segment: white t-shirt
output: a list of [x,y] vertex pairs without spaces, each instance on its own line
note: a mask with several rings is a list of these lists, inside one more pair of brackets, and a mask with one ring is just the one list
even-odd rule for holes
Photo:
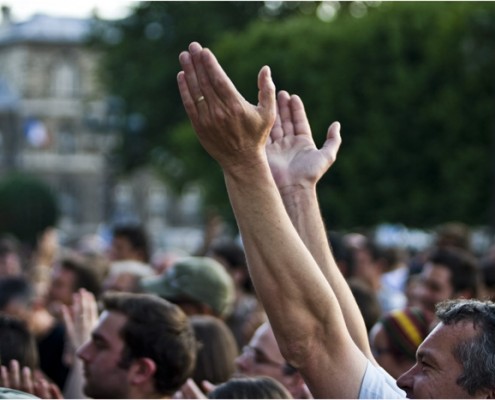
[[359,394],[359,399],[402,399],[407,397],[404,391],[398,387],[395,381],[383,368],[377,367],[368,361],[366,369],[361,386]]

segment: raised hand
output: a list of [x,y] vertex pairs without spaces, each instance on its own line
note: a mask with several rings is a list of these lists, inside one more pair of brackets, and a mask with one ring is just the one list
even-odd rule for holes
[[93,294],[84,289],[81,289],[73,295],[73,303],[71,307],[63,306],[62,311],[65,326],[70,345],[68,348],[67,361],[71,362],[76,350],[90,338],[92,329],[95,327],[98,317],[97,303]]
[[316,183],[334,162],[341,143],[340,130],[340,124],[336,121],[328,128],[326,141],[320,150],[316,147],[301,99],[296,95],[291,96],[285,91],[280,91],[277,97],[278,114],[266,145],[266,151],[272,174],[278,187],[281,192],[306,187],[313,187]]
[[259,101],[258,105],[252,105],[243,98],[224,71],[211,51],[204,49],[197,43],[193,41],[188,50],[180,53],[179,60],[183,69],[178,75],[178,85],[185,108],[201,143],[211,156],[218,161],[224,170],[237,165],[245,166],[250,163],[258,163],[264,156],[264,146],[275,119],[276,112],[275,89],[268,66],[263,67],[258,75]]
[[33,395],[43,399],[62,399],[63,397],[60,391],[56,384],[49,382],[43,377],[34,377],[35,373],[30,368],[25,366],[21,368],[17,360],[11,360],[8,367],[3,365],[0,368],[0,386],[22,391]]

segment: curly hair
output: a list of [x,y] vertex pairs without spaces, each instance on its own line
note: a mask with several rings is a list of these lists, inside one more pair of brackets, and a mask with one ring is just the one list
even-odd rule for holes
[[488,301],[471,300],[452,300],[440,303],[437,307],[437,316],[444,325],[451,325],[462,322],[471,322],[479,334],[474,337],[463,341],[455,346],[454,351],[454,355],[463,367],[463,372],[456,382],[473,397],[476,392],[483,390],[495,390],[495,334],[495,303]]

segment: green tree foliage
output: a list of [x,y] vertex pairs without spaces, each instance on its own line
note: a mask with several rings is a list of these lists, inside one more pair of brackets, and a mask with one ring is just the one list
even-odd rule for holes
[[8,177],[0,181],[0,234],[9,234],[14,235],[17,239],[26,244],[31,246],[35,245],[40,234],[47,228],[51,226],[55,226],[59,213],[55,197],[51,190],[43,183],[37,179],[26,175],[16,174]]
[[[236,2],[176,2],[152,1],[137,3],[130,17],[112,22],[95,20],[93,31],[89,39],[89,44],[102,52],[100,77],[107,91],[121,101],[112,103],[112,113],[121,114],[116,116],[121,121],[123,137],[121,152],[124,170],[130,170],[149,161],[150,155],[160,159],[169,158],[174,159],[174,149],[169,146],[168,131],[174,126],[184,120],[185,116],[177,87],[176,78],[179,68],[178,55],[194,40],[209,45],[217,41],[227,32],[241,32],[249,22],[265,14],[263,2],[240,1]],[[283,8],[279,16],[290,14],[291,10]]]
[[[338,161],[320,185],[319,190],[323,214],[333,229],[373,225],[380,222],[400,222],[414,226],[431,226],[446,220],[458,220],[470,224],[488,224],[493,182],[491,156],[495,130],[493,112],[495,81],[493,74],[495,50],[495,30],[490,22],[495,16],[495,5],[491,3],[396,2],[370,8],[363,18],[353,18],[346,10],[331,22],[322,22],[311,13],[273,22],[259,21],[249,25],[241,32],[225,32],[204,42],[215,51],[234,82],[251,102],[257,99],[256,77],[261,65],[270,64],[277,87],[300,95],[305,103],[318,145],[322,144],[329,122],[339,120],[342,124],[343,143]],[[162,135],[167,141],[165,151],[152,153],[157,164],[180,182],[198,181],[202,184],[209,202],[229,208],[220,171],[199,146],[183,112],[177,110],[175,128]],[[145,101],[164,108],[168,102],[158,94]],[[174,56],[174,68],[177,73],[177,50]],[[194,33],[186,40],[203,38]],[[165,64],[157,58],[157,63],[163,69]]]

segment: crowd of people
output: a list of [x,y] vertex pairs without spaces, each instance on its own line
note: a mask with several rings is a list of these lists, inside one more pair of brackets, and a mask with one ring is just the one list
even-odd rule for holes
[[155,263],[145,230],[139,225],[115,226],[109,248],[88,248],[83,240],[61,246],[51,229],[41,237],[37,248],[26,258],[18,241],[6,233],[0,239],[0,396],[27,398],[385,398],[425,397],[436,398],[495,398],[495,275],[495,246],[482,254],[475,254],[470,247],[469,228],[457,222],[440,226],[433,245],[419,252],[377,245],[373,236],[362,232],[339,233],[326,226],[321,218],[316,191],[317,182],[336,160],[341,141],[339,123],[330,124],[323,147],[315,146],[301,99],[284,91],[276,93],[269,67],[263,67],[258,75],[259,103],[253,106],[242,97],[210,51],[194,42],[179,57],[182,68],[177,80],[185,108],[201,144],[221,166],[242,239],[209,236],[195,254],[170,256],[162,263]]

